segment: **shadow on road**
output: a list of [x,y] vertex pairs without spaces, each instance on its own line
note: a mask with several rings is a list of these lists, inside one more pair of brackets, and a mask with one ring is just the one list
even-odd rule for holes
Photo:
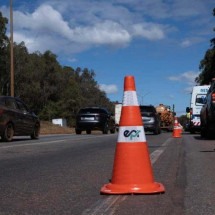
[[205,140],[210,141],[214,141],[215,139],[215,134],[210,136],[211,137],[206,138],[202,138],[200,132],[196,132],[195,134],[191,134],[190,132],[182,132],[182,136],[193,136],[193,138],[195,138],[197,140],[201,141]]
[[201,141],[205,140],[210,141],[214,141],[215,140],[215,136],[212,136],[208,138],[203,138],[200,136],[195,136],[193,137],[197,140],[201,140]]
[[206,153],[211,152],[215,152],[215,149],[211,150],[203,150],[198,152],[201,152]]

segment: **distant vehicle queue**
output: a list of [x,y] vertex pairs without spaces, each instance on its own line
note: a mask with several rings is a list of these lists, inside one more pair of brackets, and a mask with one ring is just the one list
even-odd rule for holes
[[[18,98],[7,96],[0,96],[0,134],[1,140],[8,142],[13,140],[13,136],[29,136],[33,139],[38,139],[40,131],[40,119],[30,110],[28,108],[24,102]],[[215,77],[210,85],[198,86],[194,86],[191,95],[190,106],[186,108],[187,118],[187,124],[184,129],[191,133],[200,132],[202,138],[210,138],[215,132]],[[75,133],[80,135],[84,130],[88,135],[94,130],[102,131],[103,134],[112,133],[118,132],[119,127],[122,105],[120,102],[115,105],[115,113],[113,114],[109,112],[106,108],[96,107],[86,107],[80,109],[76,117]],[[152,105],[140,105],[140,111],[145,131],[153,132],[156,135],[160,134],[162,130],[169,131],[173,131],[175,114],[173,105],[172,109],[167,105],[160,104],[160,105],[156,107]]]
[[[175,112],[171,108],[170,106],[162,104],[159,104],[159,106],[147,105],[140,105],[140,110],[145,131],[151,132],[156,135],[160,134],[162,130],[169,131],[173,131],[174,123]],[[116,130],[118,130],[120,119],[122,105],[121,103],[117,103],[116,105],[115,103],[115,120]]]

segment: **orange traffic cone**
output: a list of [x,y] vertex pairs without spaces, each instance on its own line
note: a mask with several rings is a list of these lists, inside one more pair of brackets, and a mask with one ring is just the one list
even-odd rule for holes
[[172,136],[175,138],[180,138],[181,136],[182,131],[181,127],[180,127],[176,116],[174,122],[174,127]]
[[139,106],[137,97],[135,84],[133,76],[126,76],[124,82],[124,89],[123,104],[121,112],[121,116],[119,126],[118,140],[117,142],[114,161],[114,165],[112,175],[112,179],[110,183],[106,184],[102,187],[100,192],[103,194],[123,194],[134,193],[143,194],[162,193],[166,191],[163,185],[154,181],[150,158],[143,125]]

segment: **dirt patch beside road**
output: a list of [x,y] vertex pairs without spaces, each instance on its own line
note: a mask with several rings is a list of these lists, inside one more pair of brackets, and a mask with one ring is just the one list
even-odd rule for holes
[[50,123],[52,122],[45,121],[41,121],[41,128],[40,133],[41,135],[48,134],[71,134],[75,133],[75,129],[74,128],[64,127],[57,125]]

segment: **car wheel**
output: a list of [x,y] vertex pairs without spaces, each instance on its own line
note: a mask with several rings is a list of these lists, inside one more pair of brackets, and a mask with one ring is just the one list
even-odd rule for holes
[[195,134],[195,130],[194,129],[190,129],[190,133],[193,134]]
[[75,129],[76,134],[81,134],[83,132],[79,129]]
[[88,134],[91,134],[91,130],[86,130],[87,135]]
[[112,134],[115,133],[116,130],[115,127],[110,130],[110,131]]
[[104,133],[102,134],[108,134],[108,124],[106,123],[104,127],[102,132]]
[[210,139],[212,135],[212,133],[209,128],[210,128],[211,124],[210,126],[209,124],[206,120],[206,122],[202,123],[201,132],[202,133],[200,133],[202,138],[205,138]]
[[31,139],[38,139],[39,137],[40,130],[40,126],[39,125],[35,125],[33,132],[31,135]]
[[8,123],[6,126],[5,131],[4,129],[4,134],[2,136],[2,140],[8,142],[12,141],[14,133],[14,129],[12,123]]
[[156,135],[161,134],[159,132],[159,128],[157,126],[153,132],[155,136]]
[[206,127],[202,127],[201,129],[201,133],[200,133],[202,138],[205,138],[207,136],[207,132],[205,128]]

